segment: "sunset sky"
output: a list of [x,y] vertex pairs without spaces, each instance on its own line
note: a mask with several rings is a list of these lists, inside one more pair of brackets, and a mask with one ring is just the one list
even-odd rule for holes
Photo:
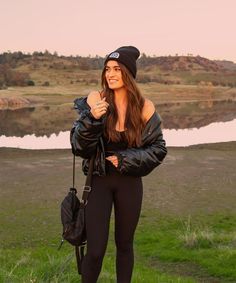
[[99,0],[0,0],[0,53],[7,51],[19,51],[28,52],[49,50],[51,52],[57,51],[59,55],[70,55],[93,56],[98,55],[103,56],[122,45],[134,45],[148,55],[162,56],[167,55],[185,55],[189,54],[198,55],[211,59],[224,59],[236,62],[236,0],[121,0],[117,1]]

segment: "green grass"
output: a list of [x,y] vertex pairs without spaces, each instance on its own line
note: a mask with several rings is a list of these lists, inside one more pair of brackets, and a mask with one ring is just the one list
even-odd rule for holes
[[[135,254],[136,262],[134,270],[132,283],[146,282],[151,283],[186,282],[199,282],[204,279],[208,282],[236,282],[236,237],[234,229],[236,222],[236,215],[197,216],[192,218],[186,217],[176,217],[159,214],[156,210],[150,211],[146,210],[141,215],[140,222],[135,239]],[[56,250],[60,241],[60,226],[54,213],[54,217],[48,222],[52,224],[45,230],[41,221],[34,225],[38,232],[32,235],[32,229],[26,231],[24,227],[16,227],[17,235],[14,241],[4,242],[4,247],[0,251],[0,282],[79,282],[73,248],[69,244],[65,243],[60,251]],[[102,283],[115,282],[115,252],[113,236],[113,228],[111,228],[110,238],[101,276],[98,282]],[[191,240],[193,234],[197,234],[193,241]],[[223,281],[211,281],[212,278],[216,279]],[[28,216],[29,220],[35,216]],[[38,210],[35,214],[41,215]],[[24,238],[27,233],[29,238]]]
[[[54,249],[46,248],[41,247],[33,250],[24,251],[20,250],[15,250],[14,252],[7,250],[1,251],[0,261],[1,265],[0,272],[0,282],[12,282],[10,283],[20,282],[80,282],[78,273],[77,273],[73,250],[67,248],[59,252]],[[158,271],[154,268],[146,267],[140,263],[136,265],[133,277],[132,283],[139,283],[143,282],[158,283],[178,282],[185,283],[196,282],[188,278],[184,279],[179,276],[172,276]],[[104,261],[102,273],[98,282],[105,283],[115,282],[114,260],[112,256],[108,255]],[[7,266],[3,262],[8,262]]]
[[213,276],[227,280],[236,280],[236,233],[235,229],[236,225],[236,215],[228,215],[196,216],[191,220],[187,217],[178,219],[173,217],[168,217],[156,214],[152,212],[152,218],[156,217],[156,225],[148,225],[144,224],[139,230],[137,234],[137,248],[141,256],[149,259],[150,264],[158,266],[158,262],[171,262],[177,265],[184,261],[186,269],[191,264],[195,264],[195,270],[192,274],[196,273],[206,276]]

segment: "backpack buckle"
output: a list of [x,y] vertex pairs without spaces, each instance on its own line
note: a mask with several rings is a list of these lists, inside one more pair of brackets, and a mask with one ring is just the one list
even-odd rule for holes
[[91,190],[91,186],[85,186],[87,185],[83,186],[83,191],[86,192],[90,192]]

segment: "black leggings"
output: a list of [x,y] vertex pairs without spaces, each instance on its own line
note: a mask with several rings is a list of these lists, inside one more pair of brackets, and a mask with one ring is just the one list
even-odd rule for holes
[[139,218],[141,208],[143,188],[142,183],[142,179],[139,177],[125,176],[115,172],[114,172],[104,177],[94,176],[93,178],[92,191],[89,196],[89,200],[86,209],[87,248],[87,252],[83,261],[82,268],[82,283],[96,283],[101,270],[103,258],[106,250],[109,232],[109,227],[112,205],[114,202],[115,222],[115,240],[117,253],[116,254],[117,283],[130,283],[132,274],[134,260],[133,247],[133,240],[134,234]]

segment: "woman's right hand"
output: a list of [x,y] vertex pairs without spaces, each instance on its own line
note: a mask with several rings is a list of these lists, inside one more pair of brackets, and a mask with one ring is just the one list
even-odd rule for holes
[[109,105],[105,100],[106,98],[105,97],[101,99],[102,100],[96,101],[92,106],[91,104],[91,109],[90,111],[94,118],[96,119],[100,119],[107,111]]

